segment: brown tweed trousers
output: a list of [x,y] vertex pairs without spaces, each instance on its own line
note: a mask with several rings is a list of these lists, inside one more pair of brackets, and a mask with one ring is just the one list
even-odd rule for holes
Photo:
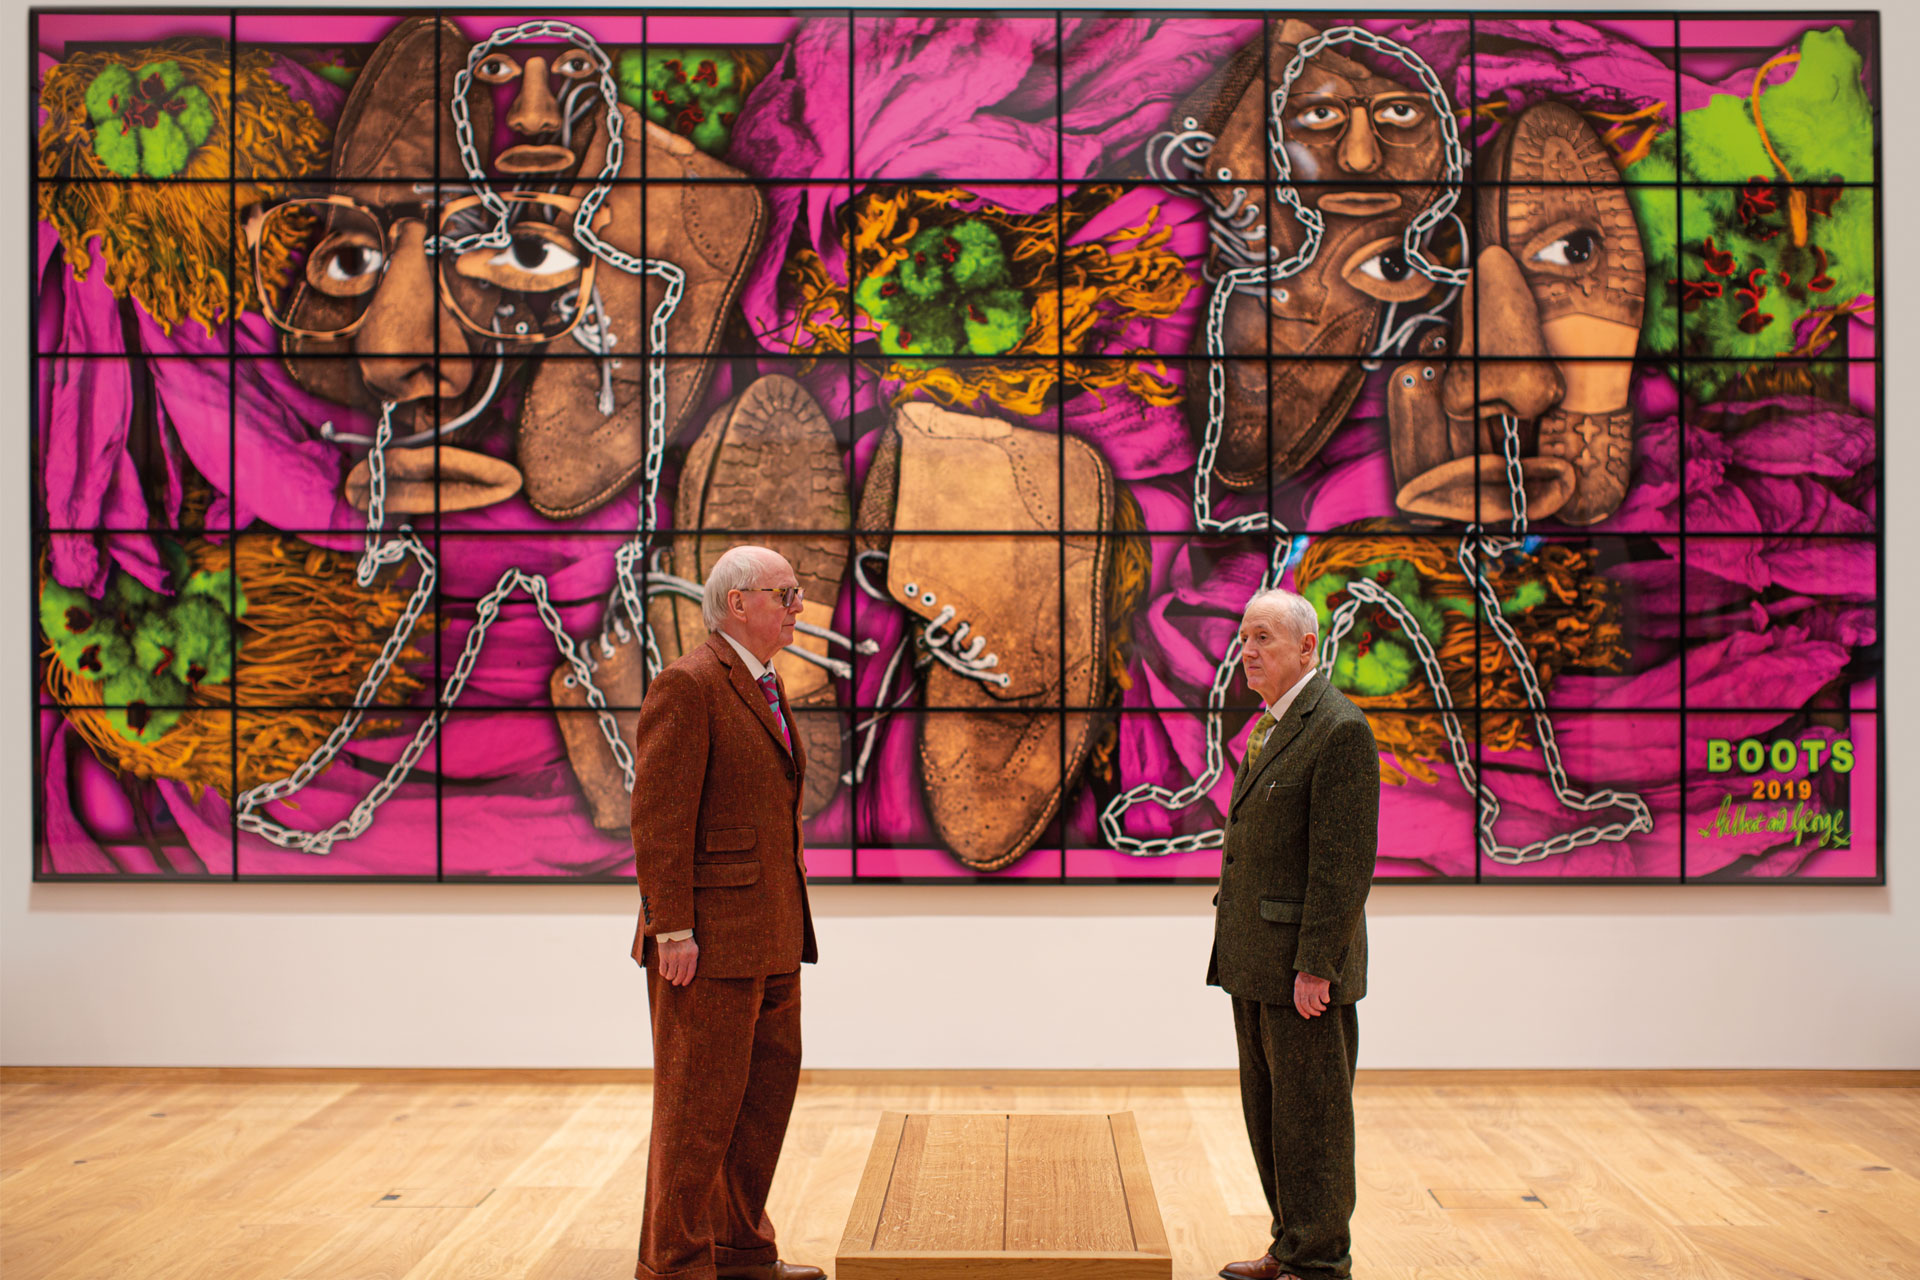
[[[799,965],[817,958],[806,888],[800,812],[807,761],[782,685],[779,698],[795,745],[789,750],[763,694],[730,644],[717,634],[662,671],[648,689],[637,728],[631,829],[641,896],[642,963],[646,966],[654,1048],[654,1097],[646,1192],[636,1277],[712,1280],[717,1270],[771,1262],[778,1253],[765,1204],[796,1094],[801,1053]],[[675,988],[659,976],[656,936],[692,927],[699,951],[695,978]]]
[[[1257,762],[1237,774],[1225,832],[1214,951],[1207,978],[1233,997],[1244,1119],[1272,1218],[1272,1255],[1285,1271],[1309,1280],[1350,1277],[1350,1221],[1356,1202],[1355,1139],[1351,1090],[1357,1058],[1356,1002],[1366,993],[1367,948],[1364,909],[1375,861],[1380,793],[1378,750],[1365,714],[1316,672],[1272,730]],[[1295,976],[1302,972],[1330,980],[1330,1004],[1318,1017],[1303,1018],[1292,1003]]]

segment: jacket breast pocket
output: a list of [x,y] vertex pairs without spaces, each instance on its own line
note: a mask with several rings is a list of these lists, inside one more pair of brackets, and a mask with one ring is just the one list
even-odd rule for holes
[[749,857],[757,842],[757,830],[750,826],[710,828],[705,835],[704,855],[723,855],[722,860]]
[[1262,803],[1287,806],[1300,804],[1308,798],[1309,784],[1302,782],[1290,784],[1270,784],[1261,786],[1256,793]]
[[692,884],[695,889],[723,887],[744,887],[757,883],[761,874],[761,863],[756,859],[706,862],[696,861],[693,866]]

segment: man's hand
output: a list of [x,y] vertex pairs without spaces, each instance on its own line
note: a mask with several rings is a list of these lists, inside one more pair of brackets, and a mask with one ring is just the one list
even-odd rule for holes
[[1313,1018],[1324,1012],[1330,1001],[1330,981],[1303,972],[1297,973],[1294,987],[1294,1004],[1302,1018]]
[[658,941],[658,966],[662,977],[672,985],[684,986],[690,983],[695,976],[699,951],[697,941],[691,937],[683,940]]

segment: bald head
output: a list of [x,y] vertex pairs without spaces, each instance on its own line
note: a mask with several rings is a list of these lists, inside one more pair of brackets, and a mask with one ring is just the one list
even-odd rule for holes
[[1247,602],[1239,632],[1242,645],[1241,666],[1249,688],[1270,705],[1314,668],[1316,662],[1318,621],[1314,608],[1303,596],[1275,587],[1258,593]]

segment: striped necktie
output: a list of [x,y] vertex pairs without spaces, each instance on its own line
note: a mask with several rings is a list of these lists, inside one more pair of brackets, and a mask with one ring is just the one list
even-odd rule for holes
[[1263,710],[1249,737],[1244,767],[1250,769],[1256,765],[1277,722],[1272,715],[1270,710]]
[[759,679],[758,683],[767,701],[780,730],[783,742],[791,755],[792,745],[790,734],[781,706],[774,673],[770,669]]

